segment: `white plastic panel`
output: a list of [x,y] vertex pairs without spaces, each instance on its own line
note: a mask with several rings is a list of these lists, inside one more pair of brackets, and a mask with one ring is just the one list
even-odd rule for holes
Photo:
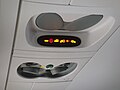
[[[82,48],[57,48],[41,47],[36,47],[29,45],[27,41],[26,40],[25,32],[26,30],[26,26],[29,20],[32,16],[37,15],[41,13],[50,12],[58,13],[59,14],[63,17],[64,17],[63,19],[67,21],[71,21],[83,16],[93,14],[100,14],[104,15],[105,14],[109,15],[110,11],[110,9],[94,8],[87,8],[83,7],[85,8],[70,6],[63,6],[57,5],[43,4],[39,3],[25,2],[23,0],[22,5],[20,15],[17,31],[18,31],[17,34],[16,38],[15,47],[14,49],[18,50],[22,50],[39,51],[64,51],[62,50],[70,52],[68,51],[97,51],[101,46],[113,32],[116,28],[118,25],[115,23],[114,27],[109,31],[105,37],[102,37],[99,42],[94,45],[88,46],[90,47]],[[48,8],[45,7],[50,7]],[[112,15],[111,13],[110,15]],[[68,16],[69,14],[69,18]],[[95,39],[94,37],[93,39]]]
[[23,83],[17,82],[8,82],[7,87],[7,89],[5,90],[31,90],[32,84],[33,83],[27,83],[21,82]]
[[[68,26],[62,25],[59,27],[64,26],[64,29],[62,30],[56,30],[58,29],[53,30],[49,30],[49,28],[47,29],[38,28],[36,25],[36,18],[38,17],[35,17],[31,18],[29,22],[26,27],[26,39],[28,43],[29,44],[34,47],[38,47],[40,48],[44,46],[38,44],[36,38],[37,38],[44,35],[62,35],[75,36],[79,38],[80,38],[81,42],[81,44],[76,48],[83,48],[91,46],[95,44],[100,40],[110,31],[113,26],[115,22],[115,21],[114,17],[110,16],[103,15],[103,17],[101,14],[101,20],[96,23],[96,24],[86,28],[86,29],[81,30],[80,28],[83,26],[88,25],[89,25],[88,23],[92,23],[98,19],[95,17],[99,17],[99,13],[98,15],[96,14],[95,16],[85,15],[84,20],[85,18],[87,19],[82,21],[83,17],[79,17],[82,15],[80,14],[79,13],[77,17],[75,17],[70,14],[68,15],[74,17],[72,18],[77,18],[77,19],[69,24],[66,25]],[[57,26],[57,24],[61,24],[55,21],[53,25]],[[77,27],[77,26],[81,27],[76,30],[75,27]],[[66,13],[65,14],[64,13],[62,18],[63,18],[67,19],[64,16]],[[55,17],[54,15],[53,19],[49,20],[52,22]],[[49,24],[50,25],[51,22],[49,23],[47,23],[48,21],[46,20],[46,23]],[[57,21],[63,21],[59,19],[58,19]],[[92,17],[92,18],[90,21],[89,19]],[[45,22],[44,20],[40,20],[44,22]],[[60,15],[62,16],[62,14],[58,14]],[[63,23],[65,22],[60,22]],[[84,23],[85,21],[86,23]],[[45,26],[44,24],[43,26]],[[47,26],[49,26],[47,25],[45,25]],[[41,40],[40,42],[42,42]],[[72,23],[74,24],[71,24]],[[72,29],[74,30],[71,30]]]
[[56,83],[35,83],[35,84],[32,90],[65,90],[66,88],[71,82],[58,82]]
[[66,90],[120,90],[120,27],[109,39],[97,53],[89,62],[75,78],[71,84]]
[[[36,59],[32,58],[33,59],[29,58],[19,58],[13,57],[11,66],[10,70],[9,79],[10,83],[11,81],[14,82],[53,82],[66,81],[70,81],[76,76],[79,71],[80,73],[80,71],[86,64],[90,59],[90,58],[73,59],[43,59],[45,58],[40,59]],[[75,70],[68,74],[64,76],[57,78],[54,79],[41,77],[30,79],[25,78],[20,76],[19,74],[18,76],[17,69],[21,64],[25,63],[27,62],[33,62],[38,63],[44,66],[44,67],[49,64],[54,64],[52,65],[57,66],[64,63],[72,62],[77,63],[77,68],[76,66]]]
[[65,58],[69,58],[67,59],[71,58],[75,59],[76,58],[82,58],[91,57],[97,52],[76,52],[72,53],[63,51],[61,52],[52,52],[46,51],[48,52],[42,52],[28,51],[15,50],[13,56],[16,57],[21,57],[34,58],[43,58],[47,59],[54,58],[63,58],[61,59]]
[[70,1],[71,0],[25,0],[23,1],[28,1],[40,3],[44,3],[55,4],[64,4],[68,5]]
[[119,0],[72,0],[71,3],[71,5],[84,6],[88,6],[101,7],[112,7],[110,8],[114,7],[118,7],[120,2]]
[[14,35],[16,22],[18,9],[19,4],[19,0],[0,0],[0,73],[1,71],[0,76],[0,90],[6,90],[4,89],[5,87],[6,81],[8,70],[10,59],[12,48],[13,43],[13,39]]

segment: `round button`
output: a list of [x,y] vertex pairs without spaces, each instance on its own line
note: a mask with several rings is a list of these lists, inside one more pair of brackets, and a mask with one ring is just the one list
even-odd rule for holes
[[49,69],[54,67],[54,65],[53,64],[49,64],[45,67],[48,68],[49,68]]

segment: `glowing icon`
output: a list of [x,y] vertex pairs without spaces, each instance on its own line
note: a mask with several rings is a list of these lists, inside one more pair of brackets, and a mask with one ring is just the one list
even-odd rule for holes
[[50,38],[49,41],[49,43],[53,43],[53,38]]
[[66,40],[67,43],[71,41],[70,40]]
[[63,40],[60,40],[60,43],[65,43],[65,42],[64,38]]
[[44,69],[45,67],[42,65],[40,65],[40,68]]
[[59,42],[59,39],[55,39],[54,42]]
[[49,40],[44,40],[44,42],[49,42]]
[[75,40],[71,40],[71,43],[76,43],[76,41]]

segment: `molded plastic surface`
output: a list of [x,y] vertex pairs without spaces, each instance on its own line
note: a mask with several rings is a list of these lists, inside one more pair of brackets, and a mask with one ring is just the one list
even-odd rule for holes
[[[62,50],[69,51],[97,51],[101,46],[107,39],[115,29],[115,27],[112,27],[115,22],[115,21],[114,17],[107,15],[106,15],[104,11],[102,12],[101,13],[102,9],[98,9],[98,8],[93,10],[93,8],[83,8],[71,6],[64,6],[54,5],[44,4],[36,3],[24,2],[24,0],[22,4],[21,11],[18,26],[16,40],[15,44],[15,48],[13,49],[20,50],[24,50],[41,51],[64,51]],[[72,35],[70,34],[80,37],[81,41],[82,42],[80,46],[76,48],[54,48],[39,47],[39,45],[35,44],[38,42],[34,42],[37,41],[33,39],[37,38],[33,36],[35,35],[30,35],[31,38],[29,38],[27,43],[26,39],[26,37],[25,33],[27,24],[31,17],[35,15],[39,15],[40,13],[44,13],[47,12],[52,12],[57,13],[62,16],[65,21],[72,21],[77,19],[81,17],[93,14],[99,14],[104,16],[102,20],[96,25],[87,29],[85,29],[82,33],[82,31],[78,33],[77,31],[75,32],[71,31],[71,32],[64,31],[60,33],[60,32],[56,30],[54,33],[54,36],[55,34],[64,35]],[[38,34],[45,35],[47,34],[52,35],[53,33],[52,31],[45,31],[41,32],[36,33]],[[30,42],[29,40],[33,41],[29,46],[28,42],[29,42]],[[39,29],[30,25],[33,30],[35,29],[33,28]],[[29,33],[27,33],[28,35],[29,37]],[[79,49],[77,48],[82,47]],[[30,46],[32,45],[33,43],[33,46]],[[50,8],[45,8],[48,7]],[[69,19],[68,17],[69,14]],[[36,46],[38,47],[34,47],[35,46]],[[32,8],[32,12],[31,10]],[[64,8],[64,12],[63,10]]]
[[120,90],[120,68],[119,70],[120,66],[120,27],[109,39],[103,46],[89,62],[76,77],[75,77],[73,81],[66,90]]
[[25,90],[65,90],[67,87],[71,82],[62,82],[48,83],[33,83],[35,82],[31,83],[27,83],[21,82],[23,83],[19,82],[8,82],[8,86],[6,90],[22,90],[20,89]]
[[1,71],[0,76],[0,90],[5,90],[6,81],[9,67],[10,60],[12,49],[13,41],[15,30],[17,15],[19,3],[19,0],[0,0],[0,73]]
[[61,16],[56,13],[43,13],[39,15],[36,19],[35,23],[39,28],[47,30],[54,30],[61,29],[64,25],[63,18],[62,20]]
[[[22,64],[17,68],[17,72],[20,76],[28,79],[41,78],[54,78],[55,79],[69,74],[73,71],[74,71],[77,66],[77,63],[74,63],[74,61],[72,62],[63,63],[57,66],[53,67],[55,65],[52,64],[48,65],[50,64],[47,65],[45,66],[38,64],[40,63],[30,62],[26,62]],[[47,69],[48,66],[49,65],[51,67],[50,65],[53,65],[52,66],[52,68],[48,68]]]
[[86,6],[89,7],[87,6],[91,7],[89,6],[94,7],[113,7],[111,8],[115,7],[118,7],[120,2],[119,0],[71,0],[71,3],[70,4],[72,5],[82,6]]
[[96,52],[79,52],[73,51],[72,53],[68,51],[67,52],[65,51],[54,52],[48,51],[42,52],[44,51],[39,52],[33,51],[26,51],[22,50],[24,51],[20,50],[15,50],[13,56],[16,57],[31,58],[40,58],[51,59],[55,58],[53,59],[59,58],[57,59],[67,58],[65,59],[75,58],[73,59],[77,58],[75,59],[80,58],[92,57]]
[[[69,81],[73,80],[73,79],[80,71],[86,64],[90,59],[91,58],[72,59],[74,58],[70,59],[67,59],[63,58],[59,59],[55,58],[57,59],[49,59],[51,58],[47,59],[41,58],[42,59],[30,58],[25,58],[17,57],[13,57],[11,67],[10,69],[9,80],[7,81],[12,82],[10,81],[15,82],[30,82],[28,83],[33,82],[58,82],[65,81]],[[43,78],[41,77],[30,79],[22,77],[21,78],[21,74],[20,76],[17,72],[18,67],[22,64],[27,62],[31,62],[38,63],[44,67],[49,64],[53,64],[54,66],[55,67],[60,65],[61,64],[71,62],[77,63],[77,67],[70,73],[64,76],[53,79],[49,78]]]
[[[89,47],[94,45],[102,39],[110,30],[114,24],[115,20],[114,18],[110,16],[100,15],[88,15],[84,17],[79,17],[73,21],[71,22],[67,22],[66,24],[68,25],[62,24],[64,25],[63,28],[60,22],[60,28],[56,23],[58,22],[59,24],[58,20],[55,24],[55,20],[54,20],[53,24],[59,28],[56,30],[53,29],[55,28],[52,23],[52,26],[51,24],[47,25],[42,25],[41,23],[39,23],[39,27],[36,26],[36,18],[37,20],[39,19],[37,18],[43,14],[39,14],[41,15],[38,15],[38,17],[35,17],[35,16],[30,19],[26,27],[26,37],[28,44],[29,44],[35,47],[40,47],[40,49],[43,45],[41,47],[39,41],[38,43],[38,38],[44,35],[56,35],[73,36],[78,37],[81,41],[80,46],[79,44],[77,45],[76,46],[81,49],[82,48]],[[58,17],[55,18],[59,19],[60,17],[59,15],[50,13],[49,12],[49,16],[48,13],[44,16],[48,15],[46,16],[50,17],[51,15],[51,14]],[[41,20],[45,23],[48,24],[46,20]],[[41,24],[41,26],[43,27],[40,28],[40,24]],[[47,27],[44,27],[42,26],[46,26]],[[61,18],[60,21],[62,21]],[[50,28],[50,29],[48,28],[49,26]],[[46,28],[48,29],[46,30],[45,28]],[[76,43],[78,43],[77,40]],[[62,45],[59,46],[62,47]],[[73,17],[75,18],[74,15]],[[63,46],[65,46],[64,44]]]
[[66,90],[67,86],[72,82],[57,82],[55,83],[35,83],[35,84],[32,90]]
[[70,2],[70,0],[25,0],[23,1],[28,1],[40,3],[44,3],[57,4],[64,4],[68,5]]
[[23,83],[18,82],[20,83],[16,82],[8,82],[7,87],[7,89],[5,90],[22,90],[20,89],[25,90],[31,90],[33,84],[31,83],[27,83],[21,82]]
[[[56,13],[42,13],[39,15],[38,16],[35,21],[35,23],[38,28],[46,31],[47,30],[54,30],[69,31],[79,31],[84,30],[93,26],[100,22],[101,19],[102,21],[103,15],[96,15],[98,14],[89,15],[82,17],[70,22],[66,21],[64,21],[60,15]],[[31,19],[30,21],[32,22]]]
[[[78,89],[87,90],[120,90],[120,78],[119,67],[120,69],[119,62],[119,57],[120,59],[119,50],[120,43],[119,41],[120,35],[117,31],[116,34],[111,38],[115,38],[108,41],[110,42],[106,44],[100,52],[93,58],[91,63],[83,70],[82,71],[70,86],[72,86],[67,90],[80,90]],[[18,9],[18,5],[20,0],[0,0],[0,30],[0,55],[1,58],[0,63],[0,73],[0,81],[1,81],[0,85],[0,89],[3,90],[4,90],[5,86],[6,79],[7,75],[10,56],[12,49],[12,41],[13,39],[16,22],[16,20]],[[115,17],[115,21],[116,20],[114,28],[112,28],[113,31],[108,35],[106,39],[117,29],[120,23],[119,0],[99,0],[103,4],[99,4],[99,5],[97,3],[99,3],[98,0],[95,0],[94,1],[96,4],[94,6],[96,7],[87,7],[90,6],[90,3],[92,0],[83,0],[84,4],[82,2],[78,3],[78,2],[76,3],[80,6],[87,6],[86,8],[80,7],[78,7],[80,11],[84,13],[88,12],[88,14],[93,13],[103,13]],[[27,86],[25,83],[18,85],[19,83],[14,82],[13,84],[8,84],[8,87],[12,87],[8,90],[27,90],[29,86],[27,82]],[[43,51],[54,51],[58,50],[62,52],[64,49],[52,49],[48,48],[46,49],[44,48],[40,50]],[[106,7],[108,3],[104,3],[105,2],[111,2],[110,7],[111,5],[111,8],[99,8],[96,6],[104,5]],[[73,53],[76,51],[80,51],[77,49],[65,49],[65,50],[66,52],[73,51]],[[68,14],[71,10],[74,14],[76,10],[70,9],[69,10],[65,12],[68,12]],[[97,46],[101,45],[103,44],[98,43],[95,48],[91,50],[96,50]],[[30,9],[33,14],[35,13],[34,10],[32,12],[32,6]],[[113,6],[117,7],[119,8],[114,9],[113,10]],[[69,21],[68,15],[66,15],[66,19],[68,19]],[[65,9],[63,8],[59,11],[63,11]],[[40,6],[39,3],[37,8]],[[25,11],[30,14],[27,10]],[[102,40],[103,42],[107,40]],[[81,51],[86,51],[82,49]],[[17,48],[20,49],[24,49],[22,48]],[[73,19],[75,18],[69,17]],[[24,84],[26,88],[24,88]],[[88,4],[85,3],[89,2]],[[62,0],[58,0],[60,1],[62,1]],[[39,8],[38,11],[40,11]],[[27,16],[24,17],[27,18]],[[27,47],[23,48],[26,49],[26,48]],[[89,47],[88,50],[90,50]],[[53,0],[48,0],[51,1]],[[12,13],[9,12],[11,11]],[[38,86],[39,88],[39,83]],[[91,82],[92,80],[92,84]]]

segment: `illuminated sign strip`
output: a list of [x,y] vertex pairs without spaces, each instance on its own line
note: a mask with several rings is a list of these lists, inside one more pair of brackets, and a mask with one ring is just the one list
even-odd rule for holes
[[77,43],[77,41],[75,40],[70,40],[66,39],[68,40],[64,39],[60,40],[61,39],[55,39],[51,38],[48,40],[44,40],[45,43]]
[[37,40],[38,44],[45,46],[59,47],[72,47],[77,46],[81,44],[81,41],[78,37],[70,36],[56,35],[43,35],[45,36],[40,36]]

